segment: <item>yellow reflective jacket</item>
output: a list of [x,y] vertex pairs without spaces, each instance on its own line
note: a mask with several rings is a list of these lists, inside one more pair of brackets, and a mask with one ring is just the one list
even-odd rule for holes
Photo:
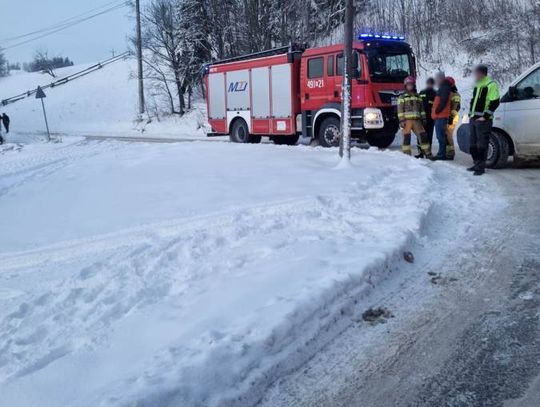
[[450,119],[451,123],[455,118],[459,116],[459,112],[461,108],[461,96],[458,91],[453,91],[451,94],[451,114]]
[[426,115],[422,98],[415,92],[406,92],[398,97],[398,117],[400,121],[409,120],[424,120],[426,117]]

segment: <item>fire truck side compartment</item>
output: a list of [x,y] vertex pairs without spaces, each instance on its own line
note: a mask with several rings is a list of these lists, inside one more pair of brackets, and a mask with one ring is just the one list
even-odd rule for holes
[[226,117],[225,83],[225,75],[222,73],[209,74],[209,88],[208,92],[209,102],[209,119],[225,119]]
[[271,83],[272,113],[273,123],[272,130],[272,134],[291,134],[296,132],[294,124],[292,120],[292,94],[291,90],[292,86],[291,64],[283,64],[281,65],[276,65],[271,68],[271,73],[272,79]]

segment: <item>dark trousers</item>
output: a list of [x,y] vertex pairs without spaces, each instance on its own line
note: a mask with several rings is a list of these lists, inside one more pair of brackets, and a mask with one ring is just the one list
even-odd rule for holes
[[437,138],[439,145],[439,149],[437,155],[440,158],[446,158],[447,136],[448,119],[435,119],[435,129]]
[[433,143],[433,141],[434,125],[435,127],[434,120],[430,118],[425,121],[425,126],[424,126],[427,136],[426,140],[430,145],[430,147]]
[[490,120],[480,121],[476,119],[471,119],[470,136],[470,152],[476,166],[480,169],[485,169],[487,157],[489,140],[492,130],[492,121]]

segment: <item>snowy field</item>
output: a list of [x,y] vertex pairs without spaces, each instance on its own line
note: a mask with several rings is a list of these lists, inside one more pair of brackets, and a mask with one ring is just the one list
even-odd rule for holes
[[[206,136],[206,119],[203,102],[195,103],[195,109],[187,114],[184,118],[168,117],[158,120],[154,117],[151,123],[147,123],[148,117],[144,115],[143,122],[136,122],[137,112],[137,83],[135,79],[136,65],[135,61],[128,59],[105,66],[100,70],[58,87],[46,89],[47,97],[45,101],[51,133],[63,135],[113,135],[117,136],[156,135],[168,138],[202,138]],[[5,107],[0,106],[0,113],[6,112],[11,118],[12,134],[7,138],[19,142],[26,142],[34,136],[46,134],[41,103],[32,96]],[[10,76],[0,79],[0,100],[34,89],[39,85],[43,86],[66,76],[80,71],[94,64],[88,64],[59,69],[55,71],[57,78],[41,73],[14,73]],[[147,92],[148,105],[152,105],[152,94]]]
[[449,199],[465,205],[475,197],[472,179],[461,174],[444,187],[432,164],[411,159],[398,152],[354,151],[352,168],[338,169],[335,149],[193,142],[170,145],[116,142],[91,142],[70,138],[63,144],[4,145],[0,161],[0,267],[0,405],[24,407],[91,406],[195,406],[253,405],[270,382],[303,362],[358,317],[357,304],[400,264],[403,250],[419,236],[435,199]]

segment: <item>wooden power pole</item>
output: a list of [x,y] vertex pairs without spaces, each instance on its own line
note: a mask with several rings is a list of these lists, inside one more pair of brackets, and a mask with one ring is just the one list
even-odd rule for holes
[[136,32],[136,50],[137,54],[138,74],[138,83],[139,105],[139,113],[142,115],[145,111],[144,85],[143,80],[143,72],[142,49],[142,38],[141,19],[140,0],[136,0]]
[[353,0],[345,0],[345,14],[344,37],[344,63],[342,87],[342,107],[341,130],[340,156],[350,161],[351,153],[351,85],[352,65],[353,49],[352,51],[353,41],[353,29],[354,11]]

